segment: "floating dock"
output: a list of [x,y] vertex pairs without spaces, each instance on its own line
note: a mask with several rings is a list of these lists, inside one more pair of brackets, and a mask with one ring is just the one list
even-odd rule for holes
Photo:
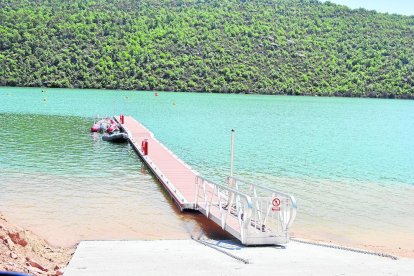
[[[188,209],[195,209],[195,187],[194,182],[197,175],[200,175],[186,164],[154,137],[154,134],[145,127],[142,124],[131,117],[125,115],[123,127],[128,134],[129,142],[138,155],[166,189],[172,197],[181,210]],[[121,118],[117,117],[115,119],[119,122]],[[145,143],[145,149],[143,146]]]
[[231,176],[227,178],[225,184],[218,184],[206,179],[194,170],[154,137],[153,133],[132,117],[120,115],[113,118],[122,125],[122,127],[128,135],[128,141],[139,156],[169,193],[181,211],[188,209],[197,210],[216,223],[246,245],[275,244],[283,244],[289,241],[289,228],[293,222],[296,215],[296,200],[291,196],[255,183],[249,183]]

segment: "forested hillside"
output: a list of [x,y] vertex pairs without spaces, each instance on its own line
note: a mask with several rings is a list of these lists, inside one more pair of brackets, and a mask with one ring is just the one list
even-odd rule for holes
[[276,94],[356,96],[414,98],[414,17],[384,14],[362,9],[354,10],[330,3],[321,3],[314,0],[89,0],[0,0],[0,86],[31,86],[186,91],[233,92]]

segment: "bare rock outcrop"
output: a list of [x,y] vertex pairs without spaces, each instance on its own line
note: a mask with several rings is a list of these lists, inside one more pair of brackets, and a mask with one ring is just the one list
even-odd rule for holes
[[20,228],[8,222],[4,216],[0,213],[0,271],[22,272],[32,275],[45,275],[56,276],[63,275],[64,268],[68,263],[74,252],[74,248],[66,248],[54,247],[49,244],[43,239],[37,236],[31,232]]

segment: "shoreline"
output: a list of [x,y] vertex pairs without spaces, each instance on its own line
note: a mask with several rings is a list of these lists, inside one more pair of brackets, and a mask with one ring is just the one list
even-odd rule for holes
[[58,89],[67,90],[95,90],[110,91],[139,92],[152,93],[156,92],[175,93],[185,93],[208,94],[238,95],[274,96],[301,97],[311,97],[334,98],[349,98],[372,99],[395,100],[414,100],[414,95],[393,96],[385,95],[387,96],[372,94],[357,95],[343,94],[306,94],[308,93],[300,94],[276,93],[262,93],[245,91],[241,92],[230,92],[208,91],[186,90],[180,91],[149,89],[142,90],[138,89],[112,88],[104,88],[82,87],[59,87],[37,86],[10,86],[6,85],[0,87],[1,88],[11,89],[16,88],[39,89],[44,90],[49,89],[60,90]]
[[[223,232],[219,226],[212,222],[202,226],[198,225],[194,230],[178,237],[174,235],[162,237],[144,237],[140,235],[136,237],[128,235],[124,237],[117,237],[120,235],[112,235],[113,233],[105,235],[98,234],[84,239],[78,239],[70,243],[60,243],[49,241],[47,237],[40,232],[30,229],[30,227],[18,227],[31,233],[46,242],[49,246],[64,249],[74,249],[81,241],[98,240],[128,240],[132,241],[137,240],[190,240],[195,235],[199,235],[204,236],[209,239],[228,239],[229,234]],[[375,255],[390,255],[399,258],[405,258],[414,259],[414,249],[406,249],[388,246],[384,244],[376,244],[362,243],[357,241],[351,242],[345,242],[322,236],[318,237],[312,234],[301,231],[295,230],[290,233],[290,237],[292,241],[303,242],[319,246],[324,246],[348,249],[352,249],[358,251],[364,251],[377,254]],[[9,222],[14,225],[20,225],[17,220],[8,219]],[[0,211],[0,221],[3,216]],[[196,217],[192,217],[193,221],[198,219]],[[197,231],[201,233],[193,233]],[[204,229],[206,227],[209,229]]]
[[[0,270],[28,273],[35,275],[62,275],[65,268],[70,262],[79,242],[71,246],[67,247],[54,246],[39,234],[26,229],[21,228],[10,222],[0,212]],[[393,259],[396,258],[403,258],[414,259],[414,251],[400,251],[384,247],[379,250],[378,246],[361,244],[357,246],[344,243],[335,243],[335,241],[326,241],[328,240],[310,238],[302,234],[298,235],[293,234],[291,243],[301,243],[313,246],[317,246],[335,248],[339,250],[345,250],[376,255]],[[189,235],[188,240],[192,239]],[[153,239],[155,241],[161,239]]]
[[[351,242],[353,241],[346,242],[330,238],[326,236],[317,237],[312,234],[295,230],[290,232],[290,237],[292,241],[300,242],[303,241],[307,243],[319,246],[338,247],[336,248],[352,249],[358,251],[364,251],[372,253],[376,255],[390,255],[399,258],[405,258],[414,259],[414,248],[410,249],[394,247],[389,246],[385,244],[362,243],[357,241]],[[209,239],[218,239],[216,240],[225,239],[236,239],[224,231],[217,225],[213,222],[208,222],[207,224],[199,225],[189,232],[179,237],[175,236],[176,235],[161,237],[141,237],[143,236],[131,237],[132,236],[118,238],[118,237],[111,235],[106,235],[102,236],[98,234],[92,237],[84,239],[87,241],[92,240],[155,240],[188,240],[192,239],[192,236],[203,236]],[[39,237],[43,237],[50,245],[68,249],[73,248],[83,240],[81,239],[75,241],[68,246],[57,243],[50,242],[47,237],[36,231],[29,230]],[[191,220],[197,220],[197,217],[192,217]],[[200,219],[204,219],[203,215]]]

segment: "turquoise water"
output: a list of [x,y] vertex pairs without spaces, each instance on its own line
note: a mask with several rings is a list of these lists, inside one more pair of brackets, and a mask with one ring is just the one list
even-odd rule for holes
[[[61,216],[73,217],[73,224],[78,224],[77,232],[85,226],[79,220],[85,220],[81,213],[93,216],[107,225],[113,220],[131,230],[125,237],[147,235],[142,226],[131,222],[151,219],[155,230],[160,221],[165,223],[164,228],[179,236],[183,229],[194,227],[193,218],[177,213],[159,186],[142,166],[128,145],[109,145],[88,132],[95,115],[132,114],[153,132],[155,136],[185,161],[205,176],[221,183],[229,172],[230,129],[236,130],[235,161],[236,175],[291,193],[297,198],[299,210],[293,231],[295,235],[325,240],[336,240],[347,243],[383,245],[404,243],[404,248],[413,249],[414,243],[405,243],[414,230],[414,153],[414,101],[366,99],[177,93],[159,93],[158,97],[151,92],[20,88],[0,88],[0,116],[5,130],[1,134],[0,171],[3,177],[0,210],[32,225],[27,216],[40,215],[47,216],[48,211],[57,209],[49,202],[60,198],[68,201],[66,207],[72,210],[60,211],[50,222],[58,224]],[[146,219],[127,219],[115,210],[123,198],[136,202],[121,212],[141,218],[143,213],[147,215]],[[38,200],[25,209],[12,202],[18,195],[28,201],[32,196]],[[151,206],[158,203],[158,218],[153,218]],[[102,204],[104,211],[111,214],[108,219],[97,211]],[[84,204],[79,202],[86,194],[88,198]],[[45,199],[44,205],[39,198],[39,192]],[[54,191],[44,195],[44,189]],[[96,233],[90,223],[90,233]],[[144,209],[140,201],[146,201]]]

